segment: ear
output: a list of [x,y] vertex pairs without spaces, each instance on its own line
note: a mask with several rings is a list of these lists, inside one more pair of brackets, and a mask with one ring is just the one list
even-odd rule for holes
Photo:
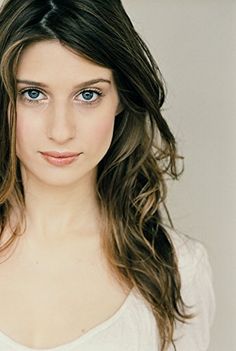
[[120,101],[117,107],[116,114],[114,115],[117,115],[123,111],[124,109],[123,105],[121,103]]

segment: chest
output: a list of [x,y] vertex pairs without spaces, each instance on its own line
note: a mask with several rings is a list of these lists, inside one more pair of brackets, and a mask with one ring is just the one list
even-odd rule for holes
[[70,342],[78,338],[89,330],[103,322],[114,314],[123,303],[127,295],[110,273],[108,267],[99,255],[94,255],[93,259],[86,260],[70,261],[59,260],[59,256],[47,261],[24,262],[15,260],[10,264],[0,265],[0,330],[19,343],[33,348],[50,348]]

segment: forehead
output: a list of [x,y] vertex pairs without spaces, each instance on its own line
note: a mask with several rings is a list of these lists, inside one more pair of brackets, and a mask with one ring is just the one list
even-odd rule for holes
[[96,76],[102,76],[103,78],[112,79],[112,71],[93,62],[65,47],[57,40],[50,40],[46,41],[42,41],[30,44],[22,52],[19,59],[17,69],[17,77],[28,79],[33,76],[35,80],[59,79],[59,77],[63,79],[79,80],[92,79]]

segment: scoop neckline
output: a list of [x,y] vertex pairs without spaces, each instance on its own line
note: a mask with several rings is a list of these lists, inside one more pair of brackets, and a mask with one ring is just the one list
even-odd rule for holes
[[128,307],[133,295],[134,288],[132,288],[122,304],[114,314],[110,317],[104,321],[93,327],[83,334],[74,340],[67,343],[62,344],[52,348],[32,348],[17,342],[11,337],[6,334],[0,329],[0,341],[4,341],[9,345],[17,348],[17,351],[69,351],[73,347],[81,344],[93,336],[105,329],[111,326],[117,319],[121,317],[123,313]]

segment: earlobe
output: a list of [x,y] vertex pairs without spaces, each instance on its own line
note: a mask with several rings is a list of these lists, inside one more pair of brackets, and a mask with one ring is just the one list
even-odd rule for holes
[[123,105],[119,102],[116,112],[116,115],[120,114],[124,109]]

